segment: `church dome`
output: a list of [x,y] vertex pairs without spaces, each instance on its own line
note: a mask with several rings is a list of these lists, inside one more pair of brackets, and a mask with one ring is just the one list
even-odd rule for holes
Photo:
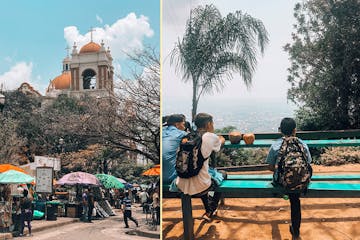
[[70,72],[65,72],[55,78],[51,82],[52,86],[56,89],[62,89],[60,90],[66,89],[70,89],[71,80],[71,76]]
[[99,44],[92,42],[89,43],[85,45],[80,49],[80,53],[88,53],[99,52],[99,51],[101,47]]

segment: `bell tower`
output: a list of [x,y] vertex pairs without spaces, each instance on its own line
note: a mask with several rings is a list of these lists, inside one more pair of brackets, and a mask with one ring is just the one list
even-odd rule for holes
[[103,40],[100,45],[92,41],[92,29],[91,32],[91,41],[82,47],[78,53],[76,44],[74,43],[71,56],[72,56],[70,64],[71,78],[70,95],[82,95],[85,93],[96,96],[107,96],[113,93],[113,81],[114,69],[112,63],[113,59],[110,53],[110,49],[106,51]]

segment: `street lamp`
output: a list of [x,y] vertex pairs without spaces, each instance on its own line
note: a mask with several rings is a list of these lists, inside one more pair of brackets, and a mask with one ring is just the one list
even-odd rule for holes
[[3,109],[5,104],[5,96],[4,95],[0,93],[0,111],[2,112]]

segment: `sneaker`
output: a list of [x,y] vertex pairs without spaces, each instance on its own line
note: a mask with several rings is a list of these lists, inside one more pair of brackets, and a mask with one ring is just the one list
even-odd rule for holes
[[124,228],[129,228],[129,226],[125,226]]
[[217,208],[212,212],[211,216],[217,216],[218,210],[218,208]]
[[206,212],[206,213],[202,215],[202,219],[207,220],[205,221],[211,222],[211,218],[212,214],[210,212]]
[[292,235],[292,239],[295,240],[299,239],[299,234],[300,236],[299,232],[296,233],[293,228],[291,224],[289,227],[290,232]]

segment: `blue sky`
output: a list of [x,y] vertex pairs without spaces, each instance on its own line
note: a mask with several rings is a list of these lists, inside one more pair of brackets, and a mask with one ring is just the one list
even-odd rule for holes
[[62,68],[62,61],[66,55],[66,45],[72,46],[75,40],[79,48],[90,41],[89,29],[92,27],[96,30],[93,34],[94,41],[99,42],[104,39],[106,49],[109,45],[114,60],[115,72],[127,75],[130,71],[128,62],[122,51],[130,53],[145,46],[153,46],[160,52],[160,5],[159,0],[92,0],[80,1],[68,0],[56,1],[36,0],[32,1],[26,0],[6,0],[1,2],[0,27],[2,33],[0,39],[0,85],[9,90],[19,87],[22,82],[27,81],[43,94],[50,80],[61,74]]
[[253,79],[253,83],[250,89],[247,88],[238,74],[234,74],[232,81],[228,82],[222,92],[211,95],[205,95],[200,98],[198,112],[205,111],[211,111],[211,106],[221,101],[224,103],[231,101],[231,103],[237,102],[243,104],[247,102],[255,103],[269,103],[287,105],[287,91],[290,86],[286,79],[288,74],[287,69],[290,65],[288,54],[283,51],[283,46],[287,43],[291,43],[291,35],[295,21],[293,14],[293,10],[297,0],[186,0],[180,1],[174,0],[163,1],[163,12],[162,30],[164,34],[162,37],[163,73],[162,84],[163,108],[165,114],[180,112],[179,101],[189,110],[184,114],[189,114],[191,109],[192,88],[190,83],[184,83],[181,79],[181,75],[175,72],[175,66],[171,66],[169,54],[173,48],[176,41],[184,35],[186,21],[189,17],[190,9],[197,7],[198,5],[213,4],[219,9],[224,17],[230,12],[234,12],[240,10],[247,13],[263,22],[269,34],[269,43],[266,48],[263,56],[259,55],[257,59],[258,63]]

